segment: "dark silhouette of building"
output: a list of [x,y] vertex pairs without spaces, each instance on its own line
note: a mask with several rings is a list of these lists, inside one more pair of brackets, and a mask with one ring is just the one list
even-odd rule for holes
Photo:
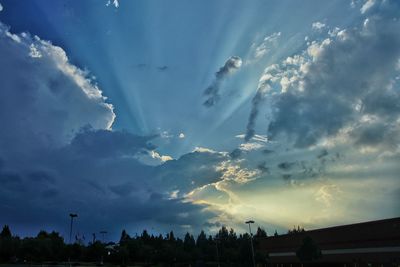
[[[271,266],[285,267],[308,266],[339,266],[354,267],[371,266],[396,267],[400,266],[400,218],[396,218],[332,227],[319,229],[292,234],[273,236],[260,240],[260,248],[268,253]],[[321,257],[310,262],[301,263],[296,254],[303,243],[303,241],[306,237],[310,238],[314,241],[321,253]]]

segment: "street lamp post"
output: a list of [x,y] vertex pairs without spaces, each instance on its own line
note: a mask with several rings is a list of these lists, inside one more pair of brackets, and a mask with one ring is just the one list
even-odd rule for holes
[[255,261],[255,257],[253,244],[253,240],[251,230],[251,224],[255,223],[254,222],[253,220],[249,220],[249,221],[244,222],[249,225],[250,238],[251,244],[252,253],[253,267],[256,267]]
[[[99,232],[101,233],[99,234],[102,234],[103,243],[104,245],[106,244],[105,241],[105,236],[108,232],[104,230],[103,230]],[[100,264],[103,265],[104,263],[104,255],[101,256],[101,260]]]
[[70,213],[69,216],[71,217],[70,230],[69,242],[71,245],[72,237],[73,221],[73,219],[79,216],[76,214]]

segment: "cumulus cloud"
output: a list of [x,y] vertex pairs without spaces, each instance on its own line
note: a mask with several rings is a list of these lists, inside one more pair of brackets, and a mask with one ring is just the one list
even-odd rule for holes
[[0,12],[3,11],[3,7],[1,3],[0,4]]
[[[0,212],[5,215],[3,219],[18,227],[22,227],[29,222],[29,229],[37,227],[37,230],[48,227],[63,232],[66,217],[70,211],[79,213],[79,230],[92,231],[93,221],[118,235],[122,227],[137,229],[150,221],[170,231],[171,225],[189,225],[201,227],[215,213],[205,210],[206,206],[192,203],[181,196],[195,188],[222,179],[216,167],[228,155],[214,151],[200,149],[177,160],[159,153],[152,143],[155,136],[139,136],[123,131],[115,131],[111,129],[115,116],[112,105],[107,102],[99,87],[88,77],[88,73],[71,64],[63,49],[28,33],[12,34],[4,24],[0,25],[0,78],[2,85],[0,91],[0,117],[3,126],[0,130]],[[180,192],[173,199],[169,196],[172,191]],[[188,214],[183,219],[182,214]]]
[[240,57],[236,56],[231,56],[225,63],[215,74],[215,78],[211,85],[205,90],[203,94],[207,98],[203,105],[207,107],[211,107],[215,105],[219,100],[220,99],[220,95],[219,93],[221,84],[224,79],[229,75],[233,73],[238,70],[241,66],[242,64],[242,60]]
[[[137,136],[116,131],[88,129],[77,134],[71,143],[56,149],[42,149],[39,154],[20,155],[18,161],[13,160],[2,152],[3,163],[0,169],[0,180],[3,186],[0,190],[1,211],[8,215],[3,219],[21,227],[22,222],[29,222],[30,226],[40,228],[50,225],[62,232],[65,218],[70,211],[78,212],[79,216],[79,228],[82,232],[92,231],[93,221],[114,233],[115,239],[122,228],[137,230],[150,222],[164,231],[170,230],[172,225],[179,234],[181,225],[190,225],[197,230],[205,222],[216,214],[206,209],[208,205],[195,204],[181,197],[199,186],[215,182],[221,179],[220,173],[216,168],[225,157],[221,153],[193,152],[177,160],[162,156],[154,150],[154,146],[149,142],[151,138]],[[156,161],[165,161],[165,164],[154,164],[143,161],[142,154]],[[184,218],[180,218],[182,213],[189,214]],[[170,193],[176,191],[173,199]]]
[[9,140],[16,140],[24,146],[18,146],[24,151],[43,146],[59,146],[68,143],[81,128],[89,126],[95,129],[111,129],[115,116],[112,105],[108,103],[97,85],[89,78],[87,73],[70,63],[65,53],[61,48],[54,45],[37,37],[32,37],[27,33],[17,34],[11,33],[5,25],[0,24],[0,56],[2,60],[0,66],[0,79],[2,83],[0,94],[2,101],[0,109],[0,118],[4,126],[0,131],[1,139],[0,143],[5,151],[12,150],[15,144]]
[[[271,118],[268,128],[268,137],[273,139],[282,134],[294,141],[295,147],[307,147],[315,144],[323,138],[335,136],[345,129],[352,132],[354,137],[358,136],[357,143],[376,142],[381,142],[394,139],[385,137],[392,136],[391,132],[396,131],[395,122],[399,119],[400,113],[398,102],[399,96],[396,65],[400,55],[399,21],[378,9],[374,15],[366,19],[361,27],[342,30],[332,37],[319,41],[311,42],[306,50],[301,54],[288,58],[279,64],[273,65],[266,68],[261,78],[257,92],[253,100],[253,105],[247,127],[246,139],[249,140],[254,134],[254,126],[260,104],[266,97],[271,108]],[[370,127],[359,127],[372,122],[365,117],[374,118],[381,122],[381,132],[375,131]],[[381,8],[390,9],[384,5],[394,5],[390,1],[381,2]],[[369,131],[363,135],[353,133],[361,131]]]

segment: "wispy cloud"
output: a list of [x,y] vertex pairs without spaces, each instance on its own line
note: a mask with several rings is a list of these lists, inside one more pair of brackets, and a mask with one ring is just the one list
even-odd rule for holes
[[241,66],[242,64],[242,60],[240,57],[236,56],[231,56],[225,63],[215,74],[215,78],[211,85],[205,90],[203,94],[207,97],[206,101],[202,104],[207,107],[211,107],[215,105],[219,100],[220,99],[220,95],[219,93],[221,84],[224,79],[229,75],[233,73],[238,70]]
[[120,4],[119,5],[119,0],[108,0],[106,4],[106,6],[110,6],[111,5],[115,7],[115,8],[119,8]]
[[367,0],[363,5],[360,10],[363,15],[365,13],[375,5],[377,1],[375,0]]
[[254,43],[252,46],[254,50],[252,57],[254,57],[253,58],[246,62],[251,63],[259,60],[269,53],[271,50],[277,47],[279,40],[281,36],[281,32],[276,32],[272,34],[267,36],[258,44]]

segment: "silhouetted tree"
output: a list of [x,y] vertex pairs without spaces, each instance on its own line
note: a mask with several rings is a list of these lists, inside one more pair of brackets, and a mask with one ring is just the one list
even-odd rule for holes
[[13,237],[12,236],[10,229],[8,225],[4,225],[4,226],[0,234],[0,238],[4,239],[9,238]]
[[16,251],[16,245],[14,241],[10,230],[8,226],[9,225],[5,225],[2,230],[0,234],[0,262],[10,262],[13,257],[15,257]]
[[[183,239],[177,238],[171,230],[165,237],[161,234],[156,236],[144,230],[140,236],[136,235],[132,237],[123,229],[118,244],[108,242],[109,247],[94,238],[88,245],[78,243],[72,244],[65,244],[64,239],[56,232],[41,231],[34,237],[21,238],[12,235],[9,226],[4,226],[0,234],[0,263],[11,263],[17,259],[34,264],[42,264],[46,262],[65,262],[69,259],[73,262],[95,262],[99,263],[101,259],[111,264],[118,264],[122,266],[135,265],[179,265],[199,264],[194,261],[207,262],[217,262],[216,244],[219,249],[219,258],[222,265],[241,266],[247,266],[251,261],[251,249],[248,234],[237,235],[234,230],[224,226],[220,228],[215,236],[206,236],[205,232],[201,231],[196,240],[191,233],[186,233]],[[256,258],[258,263],[265,263],[266,255],[256,247]],[[265,230],[258,228],[255,237],[261,238],[266,236]]]
[[123,230],[121,234],[120,241],[119,240],[120,245],[122,245],[128,242],[130,242],[128,241],[132,238],[128,235],[130,234],[127,234],[126,230]]
[[171,242],[175,242],[176,241],[175,238],[173,231],[172,231],[168,234],[167,235],[166,239],[170,241]]
[[294,225],[293,229],[289,230],[291,229],[288,230],[287,234],[296,234],[305,232],[305,229],[303,227],[297,226],[297,229]]
[[195,247],[195,242],[194,238],[191,234],[187,233],[186,234],[184,238],[183,245],[185,250],[188,251],[192,251]]
[[256,233],[254,237],[257,238],[266,238],[267,236],[267,235],[266,231],[262,228],[258,227]]

